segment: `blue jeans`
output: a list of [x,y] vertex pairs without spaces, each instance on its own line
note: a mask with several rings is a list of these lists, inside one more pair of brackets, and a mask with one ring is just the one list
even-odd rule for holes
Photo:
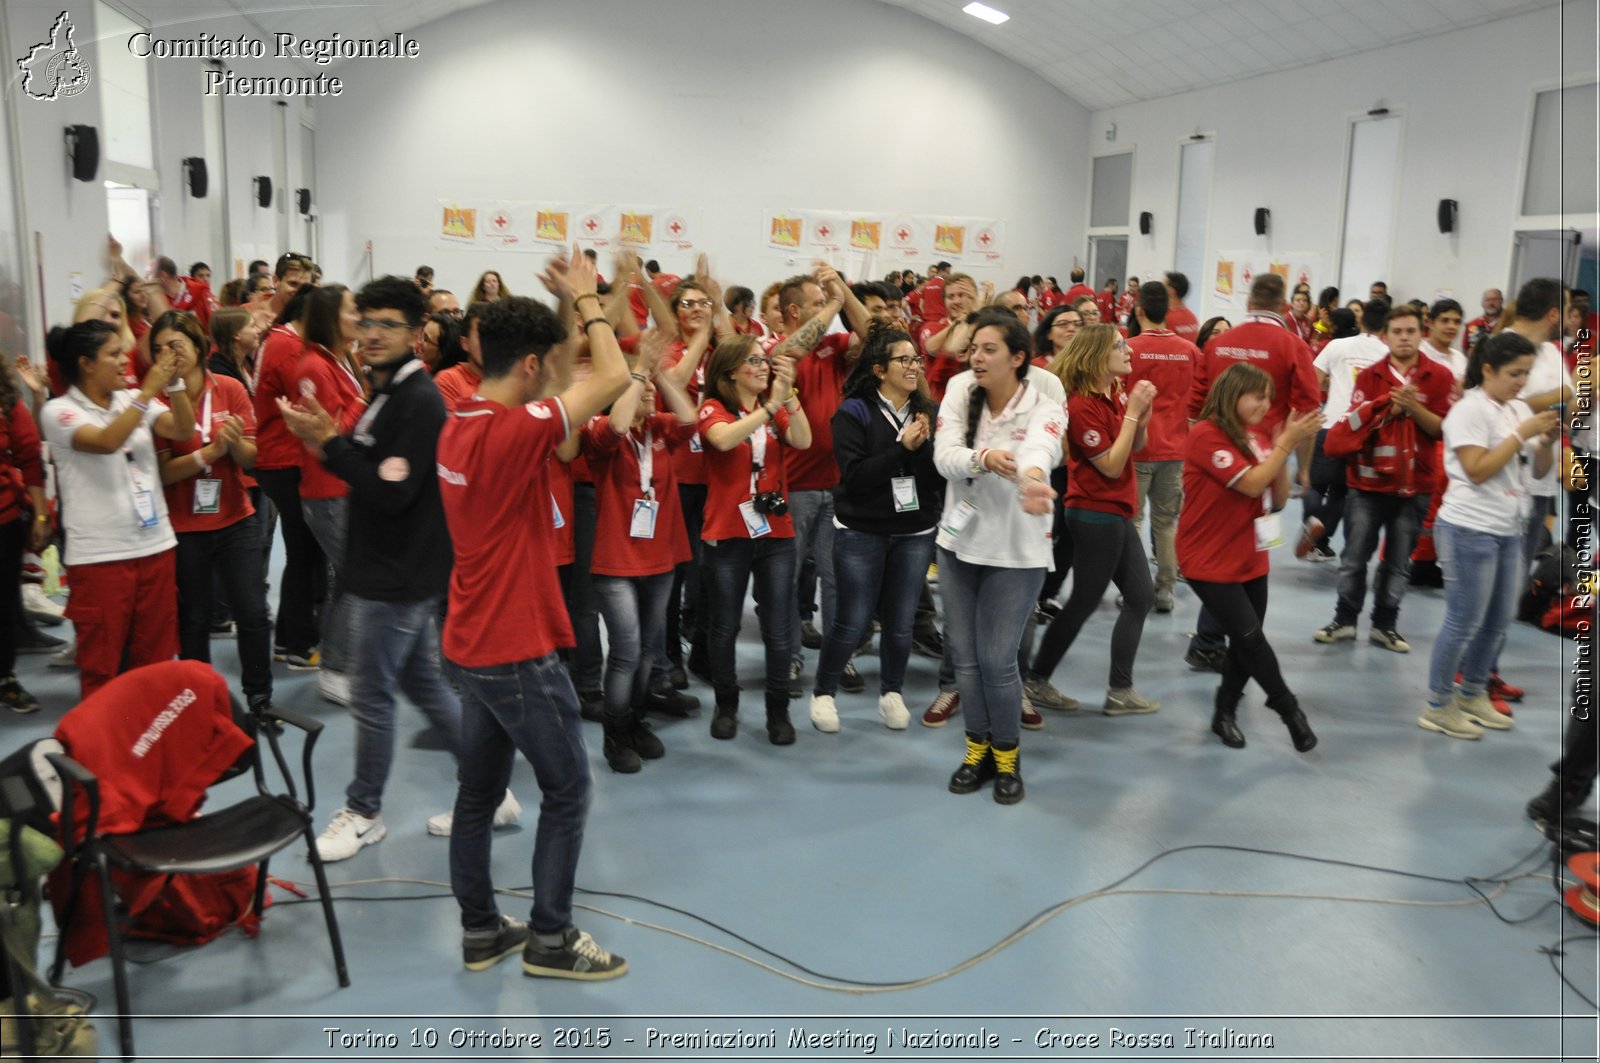
[[604,702],[606,716],[614,721],[628,717],[632,705],[643,700],[650,690],[650,682],[655,663],[663,651],[668,606],[675,574],[670,571],[654,575],[635,577],[593,576],[593,584],[600,615],[604,619],[609,649],[604,680]]
[[736,708],[740,699],[734,654],[747,590],[752,574],[759,606],[757,610],[765,653],[765,704],[770,709],[787,706],[795,609],[793,601],[797,563],[794,539],[729,539],[705,543],[703,579],[707,582],[711,617],[709,648],[717,706]]
[[1469,696],[1482,692],[1505,639],[1522,585],[1522,535],[1498,536],[1436,520],[1434,527],[1435,546],[1445,583],[1446,614],[1434,646],[1429,673],[1430,703],[1444,705],[1454,693],[1456,672],[1461,674],[1461,692]]
[[591,776],[576,692],[562,663],[554,652],[534,660],[471,669],[450,663],[450,674],[461,694],[462,716],[459,782],[450,841],[451,885],[461,911],[461,926],[467,931],[494,929],[500,923],[491,874],[491,822],[506,790],[516,752],[520,751],[533,768],[542,796],[532,858],[532,875],[535,897],[529,923],[536,933],[559,933],[572,924],[572,897],[591,793]]
[[328,499],[302,499],[302,510],[307,524],[326,558],[330,571],[327,597],[322,616],[321,651],[322,667],[333,672],[347,672],[351,638],[343,588],[343,577],[348,524],[348,498],[340,497]]
[[1412,555],[1422,522],[1428,510],[1430,495],[1422,494],[1407,497],[1353,489],[1348,492],[1345,513],[1345,543],[1341,558],[1335,623],[1353,626],[1362,611],[1367,589],[1367,564],[1377,551],[1380,534],[1384,540],[1383,558],[1379,563],[1373,585],[1372,626],[1376,629],[1396,628],[1400,605],[1409,581]]
[[[790,492],[790,511],[794,526],[797,559],[810,556],[814,559],[816,576],[821,585],[821,632],[831,631],[836,615],[837,591],[833,557],[835,537],[833,496],[830,490]],[[798,662],[804,661],[800,632],[801,620],[799,605],[793,607],[791,647],[793,659]],[[799,602],[800,566],[796,564],[794,602]]]
[[976,565],[961,561],[952,551],[939,549],[940,582],[946,617],[946,643],[953,661],[966,731],[987,736],[1001,747],[1019,742],[1022,688],[1017,656],[1024,628],[1033,611],[1046,573],[1045,568],[1015,569]]
[[397,708],[395,694],[397,686],[422,712],[443,737],[453,755],[460,746],[461,706],[457,693],[442,679],[438,621],[439,599],[435,596],[415,602],[387,602],[346,595],[343,603],[354,634],[350,664],[351,686],[350,711],[356,723],[355,775],[346,792],[346,806],[367,817],[381,810],[382,796],[393,762]]
[[898,536],[875,535],[847,528],[834,530],[833,556],[836,583],[851,590],[841,603],[822,649],[813,692],[830,697],[837,692],[838,681],[881,602],[880,670],[880,693],[901,692],[911,647],[913,628],[935,542],[934,534]]

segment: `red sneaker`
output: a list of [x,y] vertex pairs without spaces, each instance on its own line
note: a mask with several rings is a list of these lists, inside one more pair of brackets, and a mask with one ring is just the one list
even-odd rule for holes
[[1304,522],[1300,536],[1296,543],[1294,550],[1295,558],[1303,560],[1312,552],[1324,532],[1325,526],[1321,520],[1315,517],[1310,517]]
[[959,694],[955,691],[941,691],[921,718],[924,726],[939,727],[944,725],[960,711]]
[[1025,691],[1021,703],[1021,719],[1020,724],[1022,728],[1032,730],[1039,730],[1044,728],[1045,724],[1044,719],[1033,705]]
[[1492,705],[1498,714],[1508,717],[1513,717],[1514,713],[1509,703],[1491,694],[1490,699]]
[[1491,674],[1486,689],[1491,698],[1511,702],[1520,702],[1524,697],[1525,693],[1524,689],[1508,683],[1497,674]]

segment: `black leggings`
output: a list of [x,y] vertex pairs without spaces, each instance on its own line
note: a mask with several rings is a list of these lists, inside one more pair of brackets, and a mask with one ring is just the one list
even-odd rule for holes
[[1074,584],[1068,600],[1047,629],[1030,672],[1043,678],[1051,675],[1076,638],[1087,618],[1095,612],[1109,584],[1115,584],[1124,597],[1112,635],[1109,687],[1122,690],[1133,686],[1132,672],[1146,616],[1154,605],[1154,589],[1149,565],[1132,520],[1123,517],[1108,523],[1073,518],[1073,511],[1068,511],[1067,521],[1074,546]]
[[[1054,599],[1073,567],[1074,551],[1072,538],[1068,527],[1065,508],[1056,506],[1052,531],[1052,551],[1053,569],[1047,573],[1039,598],[1041,603]],[[1051,485],[1056,491],[1058,497],[1064,498],[1068,488],[1068,476],[1066,467],[1060,467],[1052,471],[1050,478]]]
[[1268,599],[1268,578],[1264,575],[1245,583],[1221,583],[1189,580],[1190,587],[1229,639],[1219,696],[1227,701],[1237,701],[1249,679],[1254,679],[1266,693],[1269,706],[1293,696],[1283,678],[1277,658],[1263,631]]
[[21,596],[21,574],[31,521],[25,508],[23,517],[0,526],[0,679],[14,674],[18,640],[26,622]]

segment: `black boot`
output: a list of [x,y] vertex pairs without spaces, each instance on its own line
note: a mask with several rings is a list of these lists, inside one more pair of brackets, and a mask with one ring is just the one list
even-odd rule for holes
[[1020,749],[1014,744],[1007,749],[994,744],[991,749],[996,771],[994,793],[994,799],[996,803],[1007,805],[1018,803],[1023,799],[1024,793],[1023,781],[1020,776]]
[[1244,748],[1246,744],[1245,736],[1236,724],[1236,712],[1239,699],[1238,695],[1228,696],[1219,688],[1215,695],[1214,708],[1211,730],[1230,748]]
[[699,698],[681,692],[669,685],[651,692],[647,695],[643,704],[643,708],[674,718],[684,718],[700,708]]
[[645,711],[643,706],[635,706],[632,710],[631,726],[629,740],[634,750],[643,760],[661,759],[665,753],[665,747],[644,718]]
[[771,744],[779,746],[792,745],[796,739],[796,733],[790,720],[787,699],[780,704],[767,706],[767,731]]
[[715,711],[710,723],[710,733],[713,738],[725,740],[733,739],[737,732],[737,719],[738,707],[737,702],[727,703],[720,702],[715,706]]
[[1284,722],[1290,734],[1295,749],[1299,752],[1308,752],[1316,746],[1318,741],[1296,699],[1292,694],[1276,704],[1268,703]]
[[617,719],[607,718],[603,721],[604,733],[603,750],[606,761],[614,772],[627,774],[636,773],[641,770],[641,759],[631,740],[633,725],[631,718]]
[[996,770],[993,752],[987,735],[967,731],[966,738],[966,752],[962,763],[951,776],[948,787],[951,793],[962,794],[974,793],[985,783],[995,778]]

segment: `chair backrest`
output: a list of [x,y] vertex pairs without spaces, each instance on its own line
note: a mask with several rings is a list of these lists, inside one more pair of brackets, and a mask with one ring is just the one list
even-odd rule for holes
[[19,812],[13,807],[17,803],[7,800],[0,804],[0,813],[11,819],[14,815],[26,825],[52,837],[56,834],[51,818],[62,808],[63,784],[59,774],[47,758],[49,754],[60,754],[65,750],[56,738],[46,738],[29,743],[0,760],[0,785],[13,780],[26,789],[30,807]]

